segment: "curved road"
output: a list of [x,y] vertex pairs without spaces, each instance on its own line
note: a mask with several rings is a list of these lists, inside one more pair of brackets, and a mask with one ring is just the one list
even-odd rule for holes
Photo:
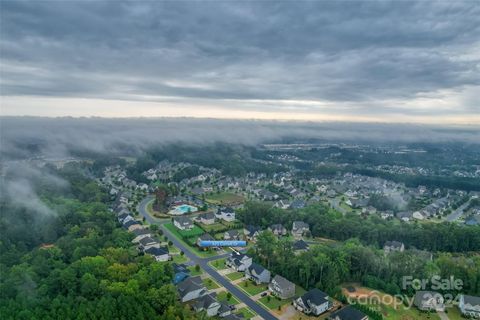
[[163,224],[169,221],[168,219],[160,219],[152,217],[146,210],[146,206],[153,198],[153,196],[148,196],[139,203],[138,208],[139,213],[151,224],[158,224],[159,227],[172,243],[178,248],[183,251],[188,258],[196,264],[198,264],[203,270],[235,296],[242,302],[264,319],[267,320],[276,320],[277,318],[253,300],[245,293],[236,286],[231,283],[229,279],[225,278],[207,263],[211,261],[222,258],[230,254],[226,254],[208,258],[203,258],[199,257],[177,239]]

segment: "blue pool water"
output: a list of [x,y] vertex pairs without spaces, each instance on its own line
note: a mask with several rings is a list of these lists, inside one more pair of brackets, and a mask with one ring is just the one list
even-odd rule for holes
[[184,204],[183,205],[177,206],[175,209],[175,210],[184,214],[185,213],[192,212],[196,212],[198,209],[195,207],[190,205]]

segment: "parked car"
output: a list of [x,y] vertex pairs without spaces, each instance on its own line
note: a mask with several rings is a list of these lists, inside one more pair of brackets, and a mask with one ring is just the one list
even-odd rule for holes
[[263,292],[261,295],[261,297],[265,297],[268,293],[269,292]]

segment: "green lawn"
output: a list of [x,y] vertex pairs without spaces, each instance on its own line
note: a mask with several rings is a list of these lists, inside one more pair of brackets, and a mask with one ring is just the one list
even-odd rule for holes
[[257,315],[251,310],[249,308],[245,307],[238,310],[235,314],[241,314],[243,315],[245,319],[250,319]]
[[201,228],[206,232],[212,234],[226,229],[226,226],[220,223],[214,223],[209,225],[201,224],[200,223]]
[[224,301],[229,304],[234,304],[234,305],[239,303],[237,299],[232,295],[229,300],[228,298],[227,300],[227,291],[221,291],[223,292],[219,292],[217,296],[218,301]]
[[287,299],[283,300],[276,297],[267,295],[267,296],[261,298],[258,300],[268,308],[268,309],[273,310],[274,310],[278,309],[279,306],[282,306],[291,302],[291,299]]
[[232,193],[226,192],[221,192],[219,193],[214,193],[206,195],[206,199],[205,200],[210,203],[218,205],[226,205],[238,203],[243,203],[245,199],[244,198],[243,196]]
[[168,223],[164,224],[164,226],[173,233],[177,236],[184,238],[197,237],[205,233],[201,228],[195,225],[194,226],[191,230],[181,230],[177,228],[172,224],[174,223]]
[[232,272],[234,273],[227,274],[226,277],[232,281],[242,278],[245,275],[241,272]]
[[268,286],[267,284],[256,285],[255,283],[250,280],[245,280],[236,285],[238,286],[242,289],[247,292],[248,295],[253,296],[258,294],[266,290],[267,290]]
[[188,261],[188,259],[184,254],[183,256],[179,254],[177,255],[172,255],[172,261],[178,264],[180,263],[184,263],[184,262]]
[[191,266],[187,268],[190,270],[190,274],[191,276],[195,276],[203,274],[204,271],[201,268],[197,271],[195,267],[196,266]]
[[207,289],[210,290],[214,289],[219,288],[219,285],[211,278],[206,278],[208,279],[204,279],[203,282]]
[[[163,225],[174,235],[174,236],[194,253],[198,256],[203,258],[215,256],[218,254],[213,250],[200,250],[197,246],[193,245],[192,245],[186,241],[185,240],[179,232],[182,230],[178,230],[172,223],[167,223]],[[193,230],[198,227],[198,230],[202,230],[202,234],[204,233],[202,229],[201,229],[197,226],[195,226]]]
[[218,270],[226,269],[227,268],[225,262],[226,264],[226,258],[222,258],[222,259],[215,260],[210,262],[210,265],[214,268]]

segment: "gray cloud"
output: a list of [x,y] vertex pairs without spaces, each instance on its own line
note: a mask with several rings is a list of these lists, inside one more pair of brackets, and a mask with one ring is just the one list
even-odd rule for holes
[[[476,1],[464,1],[455,3],[415,1],[289,2],[189,2],[35,1],[3,1],[1,13],[2,95],[27,95],[134,99],[139,96],[189,98],[190,105],[203,98],[212,101],[237,100],[241,102],[256,99],[255,109],[269,108],[261,100],[314,100],[354,104],[341,112],[352,114],[415,113],[415,108],[397,109],[390,100],[403,101],[416,98],[419,94],[450,90],[460,94],[468,87],[479,88],[480,6]],[[459,103],[442,112],[448,114],[479,111],[478,97],[466,107]],[[224,109],[246,107],[218,101]],[[420,112],[435,114],[432,106]]]
[[72,149],[93,151],[103,153],[124,155],[129,152],[140,152],[151,146],[157,146],[180,142],[196,145],[205,145],[217,142],[222,142],[249,145],[281,141],[286,138],[291,139],[314,139],[337,142],[342,141],[395,143],[414,142],[449,142],[478,144],[480,140],[480,129],[472,127],[443,127],[422,125],[396,124],[372,124],[331,122],[329,123],[229,120],[197,119],[185,118],[115,119],[95,118],[47,118],[25,117],[1,117],[2,158],[31,156],[31,150],[36,154],[43,154],[48,157],[69,156]]

